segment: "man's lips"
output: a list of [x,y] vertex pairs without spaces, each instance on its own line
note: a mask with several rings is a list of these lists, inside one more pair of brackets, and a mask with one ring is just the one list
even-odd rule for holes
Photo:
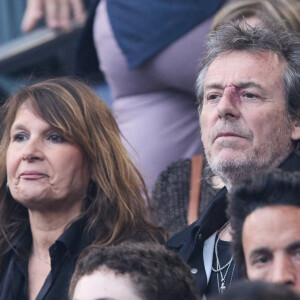
[[229,137],[234,137],[243,138],[242,136],[236,133],[232,132],[221,132],[217,134],[215,138],[215,140],[219,138],[226,137],[224,138]]
[[20,178],[25,179],[31,180],[38,179],[46,177],[46,174],[36,171],[25,171],[20,174]]

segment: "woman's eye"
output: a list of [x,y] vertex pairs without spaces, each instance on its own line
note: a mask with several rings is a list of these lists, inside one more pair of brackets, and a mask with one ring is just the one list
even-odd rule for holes
[[60,135],[56,134],[51,134],[48,139],[49,140],[54,143],[62,143],[66,141],[65,138]]
[[13,136],[13,141],[20,142],[22,142],[27,139],[27,135],[23,133],[18,133]]

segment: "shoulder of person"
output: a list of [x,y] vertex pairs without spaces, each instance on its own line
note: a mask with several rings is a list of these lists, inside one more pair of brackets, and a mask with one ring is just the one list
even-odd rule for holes
[[189,250],[192,245],[193,247],[195,237],[199,229],[199,220],[198,220],[183,230],[173,235],[166,243],[166,248],[175,252],[181,255],[183,255]]

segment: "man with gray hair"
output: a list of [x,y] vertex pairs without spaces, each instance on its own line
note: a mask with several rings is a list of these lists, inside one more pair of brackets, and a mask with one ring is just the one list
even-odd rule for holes
[[290,171],[300,171],[300,154],[298,142],[300,138],[300,36],[284,31],[280,25],[269,25],[252,27],[246,24],[228,23],[209,35],[206,55],[197,82],[197,90],[202,138],[207,160],[211,169],[224,181],[226,187],[219,192],[210,203],[198,221],[174,236],[167,243],[167,248],[177,252],[190,266],[200,293],[207,295],[217,292],[221,293],[239,277],[230,247],[231,236],[230,231],[230,223],[226,216],[226,192],[235,184],[255,173],[270,170],[277,167]]

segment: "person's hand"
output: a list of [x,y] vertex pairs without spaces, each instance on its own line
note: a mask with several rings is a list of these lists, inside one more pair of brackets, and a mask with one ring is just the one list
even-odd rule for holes
[[83,23],[85,19],[85,11],[84,7],[83,0],[27,0],[27,6],[24,15],[21,27],[24,32],[28,32],[35,28],[38,22],[41,18],[45,17],[46,21],[48,27],[52,29],[69,29],[71,25],[71,21],[74,20],[79,23]]

